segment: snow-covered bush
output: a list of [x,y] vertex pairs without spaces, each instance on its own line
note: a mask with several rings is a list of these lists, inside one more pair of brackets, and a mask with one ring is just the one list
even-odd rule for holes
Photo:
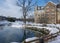
[[40,36],[47,35],[51,32],[49,30],[45,28],[41,28],[31,27],[27,27],[27,29],[34,31],[36,33],[36,37],[39,33]]

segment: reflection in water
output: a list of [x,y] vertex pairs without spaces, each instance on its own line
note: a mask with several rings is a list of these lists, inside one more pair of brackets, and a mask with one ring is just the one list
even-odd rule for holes
[[4,29],[3,28],[3,26],[0,26],[0,30]]
[[3,30],[4,26],[2,25],[0,25],[0,30]]
[[[0,27],[0,29],[4,29],[2,30],[0,30],[0,43],[4,43],[17,42],[22,42],[23,41],[24,33],[24,29],[12,28],[14,27],[7,26],[4,26]],[[34,37],[34,33],[29,30],[25,30],[28,32],[26,36],[27,37],[25,38]]]

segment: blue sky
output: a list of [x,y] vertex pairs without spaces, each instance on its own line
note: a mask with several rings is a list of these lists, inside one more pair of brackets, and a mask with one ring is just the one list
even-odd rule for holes
[[39,6],[44,6],[50,1],[51,1],[57,4],[59,2],[56,0],[39,0],[38,3]]
[[[0,0],[0,15],[7,16],[18,17],[18,18],[22,16],[22,11],[20,10],[21,8],[20,7],[16,5],[16,1],[18,0]],[[40,6],[44,6],[48,1],[52,1],[50,0],[39,0],[37,4]],[[53,2],[58,3],[56,0],[52,0]],[[33,12],[32,13],[33,15]]]

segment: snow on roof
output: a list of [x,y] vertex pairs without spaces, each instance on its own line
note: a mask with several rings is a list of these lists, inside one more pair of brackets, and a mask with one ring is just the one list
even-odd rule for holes
[[54,5],[58,5],[57,4],[51,1],[49,1],[46,5],[49,3],[53,3]]

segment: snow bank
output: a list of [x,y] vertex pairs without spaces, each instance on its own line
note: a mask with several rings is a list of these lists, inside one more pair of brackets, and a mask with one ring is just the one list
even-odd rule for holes
[[57,28],[53,28],[47,27],[36,27],[39,28],[44,28],[49,30],[51,35],[51,33],[55,33],[59,31]]
[[57,28],[56,28],[44,27],[50,31],[50,35],[52,33],[55,33],[59,31]]
[[55,25],[60,28],[60,24]]
[[24,27],[23,22],[15,21],[17,22],[12,22],[12,23],[11,27],[20,28]]
[[5,20],[4,21],[0,21],[0,25],[9,25],[11,23]]
[[60,43],[60,36],[59,36],[55,38],[56,39],[47,43]]
[[28,42],[38,39],[38,37],[31,37],[33,38],[29,38],[24,41]]
[[[30,26],[28,24],[28,27],[33,27],[41,28],[45,28],[51,31],[49,32],[51,33],[55,33],[59,31],[56,27],[60,27],[60,24],[45,24],[48,26],[44,27],[42,26],[43,24],[29,23],[28,22],[26,23],[32,25]],[[15,21],[17,22],[13,22],[11,26],[11,27],[22,28],[24,27],[24,23],[20,21]]]
[[21,43],[19,42],[9,42],[12,43]]
[[11,27],[20,28],[24,27],[25,26],[19,25],[11,25]]

